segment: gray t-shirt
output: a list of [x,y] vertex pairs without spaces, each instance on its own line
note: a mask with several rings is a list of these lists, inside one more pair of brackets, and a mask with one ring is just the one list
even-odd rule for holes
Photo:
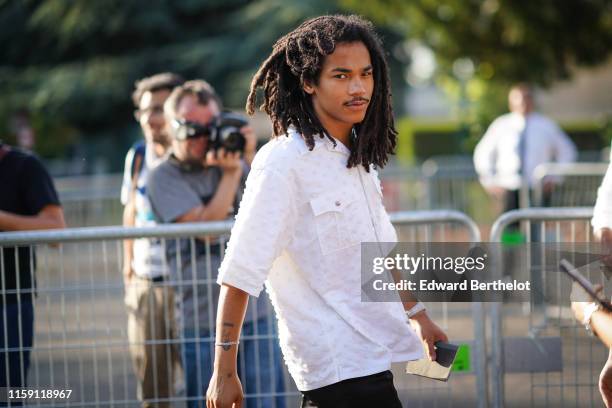
[[[198,329],[206,331],[215,328],[216,312],[220,287],[215,283],[224,248],[220,248],[227,240],[228,236],[211,238],[208,251],[206,243],[200,239],[166,239],[165,244],[166,257],[169,265],[170,277],[175,292],[177,319],[180,329]],[[222,171],[219,167],[192,168],[178,164],[175,159],[168,158],[148,174],[148,195],[157,223],[173,223],[179,217],[199,205],[208,203],[215,194],[222,177]],[[257,300],[250,299],[245,321],[250,321],[267,315],[270,307],[264,296],[260,296]],[[234,215],[237,210],[243,191],[248,169],[245,164],[241,183],[234,201],[234,208],[228,214],[228,218]]]

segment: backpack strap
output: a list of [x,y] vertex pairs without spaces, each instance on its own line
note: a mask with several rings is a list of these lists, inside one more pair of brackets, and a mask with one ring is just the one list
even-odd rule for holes
[[133,146],[134,154],[131,165],[131,181],[129,197],[129,202],[133,202],[137,189],[137,183],[144,164],[145,154],[146,149],[144,142],[138,142]]
[[138,175],[141,171],[144,164],[144,158],[146,150],[146,146],[144,142],[141,141],[134,144],[132,148],[134,152],[133,158],[131,164],[131,177],[134,181],[134,176],[137,180]]

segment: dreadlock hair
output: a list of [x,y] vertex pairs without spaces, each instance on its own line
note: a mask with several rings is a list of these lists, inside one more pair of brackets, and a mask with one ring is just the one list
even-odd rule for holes
[[375,32],[372,23],[356,15],[328,15],[307,20],[291,32],[282,37],[274,44],[272,52],[253,77],[246,105],[247,112],[252,115],[255,110],[258,88],[262,88],[264,96],[263,102],[259,108],[269,115],[272,121],[274,136],[285,134],[290,126],[294,126],[302,135],[308,148],[312,150],[315,144],[314,137],[318,133],[322,139],[325,135],[335,144],[335,140],[328,134],[315,114],[311,98],[303,89],[306,80],[317,85],[325,57],[333,53],[338,43],[362,42],[368,49],[372,63],[374,80],[374,90],[364,120],[354,126],[357,136],[356,140],[351,141],[351,153],[347,164],[349,168],[362,164],[368,171],[370,163],[382,168],[387,163],[389,154],[393,154],[397,141],[397,133],[394,124],[391,102],[390,82],[387,63],[380,39]]

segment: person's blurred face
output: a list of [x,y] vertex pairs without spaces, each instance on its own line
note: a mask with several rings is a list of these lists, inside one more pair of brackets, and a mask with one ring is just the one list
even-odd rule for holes
[[366,46],[362,42],[338,43],[334,52],[325,58],[317,84],[311,83],[305,83],[304,89],[311,97],[316,115],[326,129],[334,136],[341,137],[356,124],[364,120],[374,90],[373,69],[369,52]]
[[520,114],[524,116],[533,110],[533,96],[530,90],[522,87],[518,87],[511,90],[508,98],[510,111]]
[[160,90],[153,92],[147,91],[142,95],[137,112],[137,117],[143,132],[145,139],[148,143],[158,143],[164,146],[168,146],[170,141],[166,130],[165,119],[163,113],[163,104],[170,94],[170,90]]
[[[180,99],[177,109],[177,118],[183,120],[197,123],[201,125],[207,125],[212,122],[215,117],[219,115],[220,110],[216,102],[212,100],[206,105],[201,105],[194,95],[187,95]],[[181,161],[198,162],[198,163],[203,161],[207,152],[208,144],[208,139],[203,136],[182,140],[173,139],[173,147],[175,156]]]

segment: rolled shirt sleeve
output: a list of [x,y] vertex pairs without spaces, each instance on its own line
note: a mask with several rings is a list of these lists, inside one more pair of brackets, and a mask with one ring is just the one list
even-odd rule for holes
[[251,169],[246,182],[246,187],[223,261],[219,270],[217,282],[235,287],[257,297],[263,289],[263,285],[274,262],[291,241],[293,234],[296,214],[295,203],[295,195],[286,175],[272,168]]

